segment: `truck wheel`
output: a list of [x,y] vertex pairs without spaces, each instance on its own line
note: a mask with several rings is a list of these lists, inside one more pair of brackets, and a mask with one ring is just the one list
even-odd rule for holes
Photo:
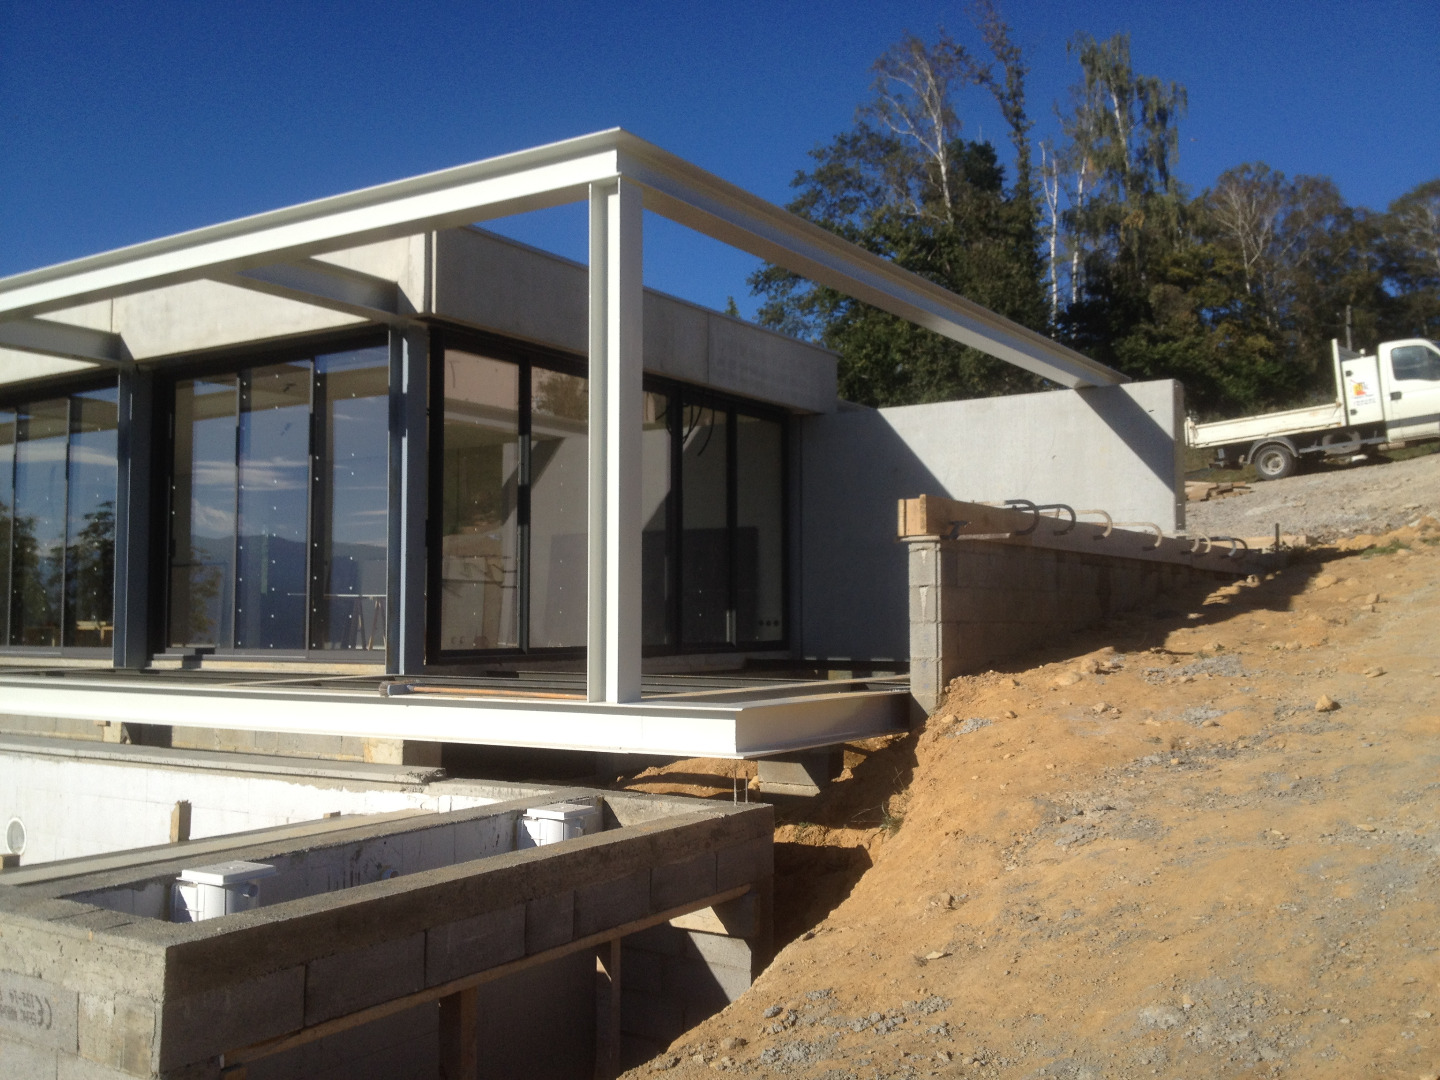
[[1297,465],[1296,457],[1288,447],[1279,443],[1270,443],[1262,446],[1251,458],[1259,479],[1268,481],[1288,477],[1296,471]]

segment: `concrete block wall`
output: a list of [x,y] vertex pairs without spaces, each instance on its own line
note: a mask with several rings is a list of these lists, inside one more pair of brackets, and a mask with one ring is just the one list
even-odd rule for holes
[[911,691],[920,715],[928,715],[939,703],[951,678],[974,672],[1135,607],[1165,591],[1200,579],[1222,583],[1235,575],[1189,565],[1091,554],[1036,546],[964,539],[952,541],[930,537],[908,538]]
[[[576,979],[587,988],[590,1019],[572,1028],[537,1009],[531,1019],[551,1060],[535,1062],[533,1075],[590,1077],[593,1060],[578,1072],[563,1063],[584,1059],[594,1016],[594,953],[583,946],[592,936],[742,887],[756,894],[756,924],[746,946],[706,940],[729,938],[721,921],[674,961],[678,971],[712,958],[720,975],[706,976],[736,993],[747,949],[753,966],[768,948],[773,813],[768,806],[696,808],[683,800],[663,800],[673,813],[660,817],[617,811],[616,818],[641,818],[638,823],[560,844],[412,874],[196,924],[173,924],[78,902],[70,896],[117,884],[120,871],[100,866],[95,872],[17,886],[0,885],[0,1001],[29,1001],[25,1015],[0,1013],[0,1046],[21,1075],[98,1075],[219,1079],[219,1055],[461,977],[573,943],[580,957],[555,988],[577,996]],[[180,870],[183,860],[161,854],[156,862],[123,871],[146,878]],[[280,853],[257,843],[215,856],[266,861]],[[402,1045],[408,1037],[394,1032],[385,1046]],[[637,799],[606,794],[615,804]]]

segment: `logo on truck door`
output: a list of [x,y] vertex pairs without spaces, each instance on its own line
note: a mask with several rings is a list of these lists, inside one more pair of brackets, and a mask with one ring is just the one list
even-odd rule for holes
[[1353,407],[1361,408],[1376,404],[1378,400],[1377,386],[1369,379],[1352,377],[1350,381],[1350,396]]

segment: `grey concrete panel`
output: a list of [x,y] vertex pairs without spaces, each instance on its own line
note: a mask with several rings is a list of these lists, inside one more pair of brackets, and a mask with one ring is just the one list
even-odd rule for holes
[[77,1047],[78,1013],[78,993],[57,984],[7,971],[0,971],[0,1039],[15,1039],[73,1053]]
[[306,968],[297,966],[266,976],[188,997],[166,1000],[160,1008],[162,1047],[159,1066],[164,1070],[209,1058],[300,1028],[305,1021]]
[[480,971],[525,956],[525,939],[526,905],[518,904],[509,908],[460,920],[430,929],[426,936],[426,986],[438,985],[474,971]]
[[685,1016],[683,1002],[672,994],[665,993],[655,994],[642,993],[628,988],[622,991],[622,1030],[663,1044],[671,1041],[685,1030]]
[[703,386],[709,384],[709,313],[703,309],[647,291],[644,304],[644,365],[646,370]]
[[425,982],[425,935],[418,933],[310,961],[306,966],[304,1021],[308,1025],[357,1011],[370,1005],[423,989]]
[[439,316],[584,355],[588,348],[588,297],[586,268],[476,229],[458,229],[439,232],[435,239],[434,311]]
[[709,319],[709,381],[714,387],[745,396],[780,402],[805,412],[826,413],[835,409],[837,380],[835,355],[803,342],[762,330],[739,320],[716,314]]
[[1157,381],[1075,391],[1059,391],[874,410],[851,407],[827,415],[802,418],[797,425],[800,447],[799,507],[801,647],[806,656],[876,661],[905,659],[909,654],[906,546],[896,540],[897,500],[930,493],[973,502],[1025,498],[1041,503],[1063,502],[1078,510],[1102,508],[1117,521],[1152,521],[1170,531],[1183,527],[1183,405],[1178,382]]

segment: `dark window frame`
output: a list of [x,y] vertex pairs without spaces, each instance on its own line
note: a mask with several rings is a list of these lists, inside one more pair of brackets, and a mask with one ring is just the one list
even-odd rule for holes
[[[428,462],[429,512],[426,523],[426,576],[425,647],[426,667],[439,669],[531,658],[566,660],[585,657],[586,646],[530,647],[531,489],[531,380],[535,367],[588,378],[588,362],[584,356],[483,331],[442,324],[430,324]],[[787,652],[790,648],[792,617],[791,586],[791,423],[786,409],[646,373],[641,389],[666,398],[669,436],[669,488],[666,498],[666,644],[643,646],[643,656],[699,655],[710,653]],[[517,531],[517,645],[495,649],[441,650],[441,515],[436,503],[444,481],[444,361],[447,348],[468,352],[517,365],[518,400],[519,486],[516,503]],[[728,641],[690,644],[682,640],[683,524],[683,409],[692,405],[713,409],[725,417],[727,468],[726,516],[729,593],[727,600]],[[780,431],[780,573],[782,634],[775,640],[736,641],[737,413],[778,423]]]
[[[324,420],[316,415],[314,359],[325,355],[372,348],[391,349],[390,334],[385,328],[366,328],[294,338],[268,346],[245,345],[215,351],[167,365],[156,383],[156,411],[162,415],[163,446],[156,465],[158,485],[152,504],[152,534],[158,553],[149,602],[155,625],[150,651],[155,660],[195,657],[197,648],[170,644],[171,527],[174,492],[174,475],[176,386],[184,380],[228,375],[239,376],[242,371],[303,360],[312,361],[307,464],[305,570],[305,647],[300,649],[205,649],[202,655],[226,662],[273,662],[280,665],[318,662],[375,666],[387,665],[387,644],[371,649],[318,649],[309,647],[313,615],[313,562],[319,482],[317,450]],[[398,398],[404,391],[388,379],[387,412],[392,424]],[[397,598],[386,595],[387,613]],[[393,499],[387,494],[387,513],[393,508]]]
[[[13,411],[38,402],[62,398],[66,400],[66,478],[65,505],[61,513],[67,540],[70,497],[71,441],[74,412],[73,397],[95,391],[113,388],[119,396],[119,377],[117,373],[83,372],[54,376],[0,389],[0,410]],[[12,645],[0,640],[0,656],[15,657],[106,660],[114,657],[114,646],[77,646],[65,644],[65,603],[68,592],[67,576],[69,561],[67,557],[62,572],[60,646]],[[14,619],[14,561],[12,552],[0,590],[0,601],[6,605],[7,615],[4,625],[7,636]],[[12,449],[11,470],[11,494],[14,499],[14,472],[16,461]],[[112,624],[116,612],[112,590]],[[13,549],[14,535],[12,526],[10,541]],[[118,479],[116,497],[118,501]]]

